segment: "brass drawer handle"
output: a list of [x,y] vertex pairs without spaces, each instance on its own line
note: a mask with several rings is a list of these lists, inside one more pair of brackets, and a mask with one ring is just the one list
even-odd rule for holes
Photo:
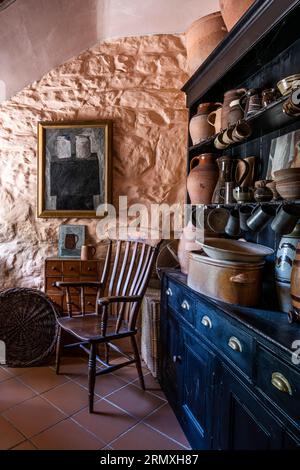
[[228,345],[232,350],[233,350],[237,352],[242,352],[243,348],[242,349],[242,345],[239,339],[233,336],[229,338]]
[[212,327],[212,323],[211,319],[207,316],[206,315],[202,317],[201,322],[204,327],[211,329]]
[[185,300],[184,300],[181,305],[181,307],[185,310],[190,310],[190,306],[188,302]]
[[274,387],[280,391],[284,393],[289,393],[287,394],[292,395],[292,389],[290,384],[288,380],[282,374],[278,372],[274,372],[273,374],[272,372],[272,377],[271,382]]
[[173,294],[171,289],[169,287],[166,291],[166,295],[168,296],[172,296]]

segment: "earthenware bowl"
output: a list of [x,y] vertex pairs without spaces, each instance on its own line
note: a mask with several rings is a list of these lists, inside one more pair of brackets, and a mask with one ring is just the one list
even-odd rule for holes
[[211,238],[207,238],[203,246],[203,251],[211,258],[218,260],[222,260],[255,263],[263,261],[265,257],[273,254],[274,250],[265,246],[254,243],[239,241],[225,239]]

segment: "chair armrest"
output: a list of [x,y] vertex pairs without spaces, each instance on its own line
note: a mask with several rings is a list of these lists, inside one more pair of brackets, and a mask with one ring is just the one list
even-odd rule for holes
[[73,281],[68,282],[62,281],[58,281],[52,284],[53,287],[63,288],[74,287],[82,288],[80,287],[86,287],[103,288],[103,284],[101,282],[85,281],[77,281],[71,282]]
[[119,302],[123,302],[128,303],[133,302],[137,302],[142,300],[142,296],[135,296],[131,295],[133,296],[112,296],[104,297],[100,299],[97,300],[97,303],[102,306],[108,305],[112,303]]

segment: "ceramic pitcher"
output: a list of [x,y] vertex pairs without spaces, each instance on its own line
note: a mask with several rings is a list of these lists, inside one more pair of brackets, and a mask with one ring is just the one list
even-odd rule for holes
[[[217,159],[217,163],[219,168],[219,178],[214,191],[212,201],[214,203],[225,203],[225,182],[233,182],[235,186],[241,186],[241,185],[249,173],[249,166],[248,162],[242,159],[238,158],[233,158],[228,156],[224,156]],[[237,176],[237,167],[240,161],[244,167],[244,171],[241,176]]]

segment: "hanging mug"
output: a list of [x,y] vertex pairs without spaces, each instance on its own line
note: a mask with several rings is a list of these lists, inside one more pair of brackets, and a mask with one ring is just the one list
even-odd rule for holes
[[251,215],[248,219],[246,223],[248,228],[255,232],[259,232],[265,228],[271,220],[275,217],[276,213],[276,209],[273,206],[269,205],[262,205],[253,210]]

